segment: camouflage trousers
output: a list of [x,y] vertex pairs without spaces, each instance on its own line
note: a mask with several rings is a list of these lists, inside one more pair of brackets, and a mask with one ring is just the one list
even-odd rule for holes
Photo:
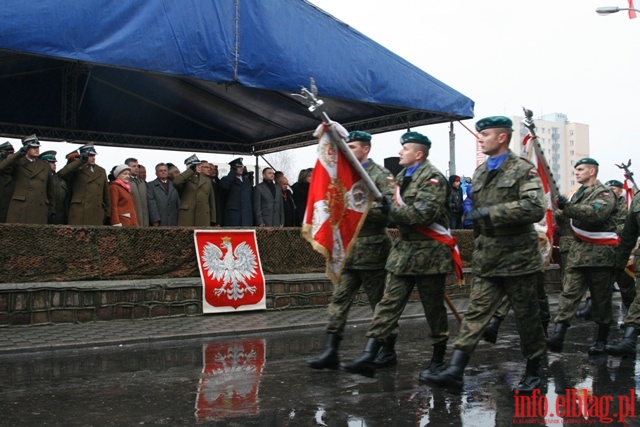
[[593,320],[599,324],[609,325],[613,321],[612,310],[612,287],[614,271],[612,267],[574,267],[566,269],[562,292],[559,298],[558,307],[558,312],[554,320],[555,323],[564,322],[569,323],[577,311],[580,304],[581,300],[587,289],[589,289],[593,303],[592,314]]
[[328,305],[329,318],[329,322],[326,328],[327,333],[332,333],[342,337],[351,305],[355,296],[362,287],[368,298],[369,303],[373,311],[382,297],[384,291],[386,271],[384,269],[372,270],[366,270],[344,269],[340,277],[339,282],[334,286],[332,302]]
[[635,283],[635,291],[636,293],[635,298],[632,303],[628,310],[627,315],[625,318],[624,323],[627,326],[633,326],[636,328],[640,328],[640,274],[637,273]]
[[636,288],[636,280],[627,274],[626,273],[621,275],[617,278],[616,282],[620,291],[622,302],[628,310],[634,301],[637,295]]
[[469,354],[475,349],[487,324],[496,311],[505,296],[513,309],[517,328],[520,336],[520,343],[522,354],[528,359],[536,358],[546,353],[546,343],[539,315],[539,305],[536,296],[536,273],[521,276],[509,277],[484,277],[474,276],[470,292],[470,301],[461,326],[459,334],[454,344],[454,348]]
[[[545,288],[545,277],[544,272],[536,273],[536,291],[540,314],[540,320],[543,325],[548,325],[551,318],[548,297]],[[502,302],[496,311],[494,315],[503,319],[505,318],[511,308],[508,298],[505,294],[502,300]]]
[[447,312],[444,302],[446,274],[412,276],[410,275],[396,275],[392,273],[388,273],[383,297],[375,308],[372,324],[366,334],[366,338],[373,337],[383,340],[397,329],[397,323],[404,310],[414,288],[417,288],[430,330],[430,341],[431,345],[446,343],[449,337]]

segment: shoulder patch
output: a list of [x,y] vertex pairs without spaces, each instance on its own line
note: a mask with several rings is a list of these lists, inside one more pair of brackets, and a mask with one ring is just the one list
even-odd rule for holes
[[605,192],[601,194],[605,197],[609,197],[609,193],[607,192]]
[[435,185],[438,184],[439,181],[437,179],[433,178],[432,178],[428,181]]
[[538,171],[534,169],[531,169],[529,173],[532,175],[538,175]]

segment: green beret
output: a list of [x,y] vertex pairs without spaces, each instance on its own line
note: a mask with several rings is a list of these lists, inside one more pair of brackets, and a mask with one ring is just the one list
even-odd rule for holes
[[40,159],[50,162],[57,162],[56,157],[55,157],[57,153],[56,151],[48,151],[41,153],[39,156]]
[[416,143],[426,145],[430,147],[431,146],[431,142],[428,137],[417,132],[407,132],[401,136],[400,141],[403,146],[406,143]]
[[586,164],[590,165],[599,166],[599,163],[594,159],[589,157],[585,157],[577,161],[574,167],[577,167],[581,165]]
[[475,126],[477,131],[479,132],[486,129],[497,128],[512,128],[513,123],[508,117],[502,116],[490,116],[477,121]]
[[622,189],[623,187],[623,183],[617,180],[610,180],[606,182],[605,185],[611,187],[617,187]]
[[353,131],[349,133],[349,134],[346,141],[347,143],[355,141],[363,141],[367,142],[371,141],[372,136],[368,133],[363,131]]

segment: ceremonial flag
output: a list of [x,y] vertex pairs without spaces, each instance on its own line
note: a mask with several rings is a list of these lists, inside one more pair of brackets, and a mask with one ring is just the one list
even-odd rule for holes
[[255,230],[228,230],[195,230],[194,236],[197,258],[200,274],[203,284],[203,313],[214,313],[266,309],[266,302],[265,281],[263,273],[256,239]]
[[636,11],[631,9],[634,9],[633,0],[628,0],[629,7],[630,9],[628,12],[629,18],[632,19],[636,18]]
[[539,240],[542,258],[545,266],[550,263],[553,249],[553,207],[551,197],[551,192],[549,182],[549,178],[546,174],[534,150],[529,149],[528,144],[536,142],[528,133],[523,140],[524,147],[523,151],[526,155],[536,166],[537,171],[531,171],[538,174],[542,182],[543,189],[545,196],[546,209],[544,218],[539,222],[533,225],[538,233]]
[[333,122],[329,125],[323,123],[314,131],[314,136],[319,137],[318,156],[311,180],[302,230],[303,237],[311,243],[314,249],[322,254],[326,260],[326,274],[334,285],[338,281],[351,246],[364,221],[373,197],[372,193],[360,175],[349,162],[330,137],[328,126],[333,126],[341,137],[346,138],[349,134],[339,123]]
[[631,203],[633,199],[634,195],[634,188],[633,181],[630,179],[625,177],[624,181],[623,182],[623,189],[625,192],[625,199],[627,206],[628,210],[631,206]]
[[246,340],[203,345],[203,368],[198,387],[195,405],[195,416],[198,421],[213,421],[220,418],[245,417],[259,414],[259,388],[262,377],[262,373],[265,362],[266,347],[264,339],[248,339]]

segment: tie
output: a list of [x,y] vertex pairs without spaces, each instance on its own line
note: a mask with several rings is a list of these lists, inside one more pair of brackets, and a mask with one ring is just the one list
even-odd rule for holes
[[403,176],[403,181],[402,181],[400,189],[400,193],[403,194],[408,185],[412,182],[412,177],[410,176],[405,176],[404,178]]

